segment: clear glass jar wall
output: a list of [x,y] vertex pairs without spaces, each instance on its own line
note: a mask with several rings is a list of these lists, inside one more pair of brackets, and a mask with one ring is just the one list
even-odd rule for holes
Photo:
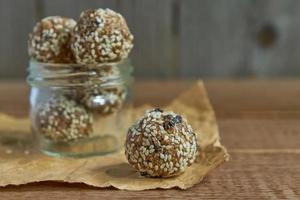
[[30,99],[31,109],[31,126],[37,142],[42,151],[48,155],[81,157],[93,155],[105,154],[117,151],[123,144],[124,139],[130,116],[131,98],[132,73],[133,69],[128,59],[117,63],[108,63],[97,65],[63,64],[39,63],[32,60],[28,68],[29,74],[27,79],[31,87]]

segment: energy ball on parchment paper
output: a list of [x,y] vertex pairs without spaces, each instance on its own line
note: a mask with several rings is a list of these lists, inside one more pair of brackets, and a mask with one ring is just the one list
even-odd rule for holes
[[56,142],[65,141],[69,141],[90,136],[92,133],[92,126],[93,120],[92,116],[83,106],[79,105],[73,100],[69,100],[63,96],[53,96],[46,102],[39,105],[37,110],[36,119],[36,123],[37,129],[44,137]]
[[188,125],[186,120],[179,115],[172,112],[166,112],[160,109],[154,109],[145,113],[143,117],[129,129],[126,140],[125,147],[125,154],[130,164],[143,175],[153,177],[169,177],[181,174],[190,165],[194,162],[197,151],[197,144],[196,136],[190,125]]
[[64,17],[58,16],[51,16],[43,19],[34,26],[33,32],[29,36],[28,46],[28,50],[29,56],[36,60],[40,62],[55,63],[68,63],[75,62],[70,48],[70,33],[76,25],[76,21],[72,19]]
[[77,63],[86,64],[93,64],[118,61],[127,58],[133,46],[133,36],[130,32],[125,20],[120,14],[113,11],[109,9],[90,9],[81,13],[80,17],[76,26],[72,34],[71,47]]

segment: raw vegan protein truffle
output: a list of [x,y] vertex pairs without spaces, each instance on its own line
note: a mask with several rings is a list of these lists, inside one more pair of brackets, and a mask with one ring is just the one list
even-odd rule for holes
[[71,48],[76,59],[77,63],[86,64],[94,64],[108,62],[118,61],[127,58],[133,46],[133,36],[130,32],[126,23],[125,19],[119,14],[109,9],[92,9],[82,12],[77,24],[73,31],[71,43]]
[[37,128],[44,137],[57,142],[60,141],[69,141],[90,136],[92,132],[92,115],[87,112],[84,107],[79,105],[73,100],[69,100],[62,96],[52,96],[48,101],[44,103],[39,105],[37,110],[36,121]]
[[[105,65],[92,71],[97,74],[97,81],[101,80],[100,83],[85,88],[81,88],[73,90],[70,96],[70,98],[74,99],[78,102],[86,107],[90,111],[100,114],[104,115],[112,113],[120,109],[127,95],[126,88],[124,84],[120,78],[120,71],[117,66],[109,65]],[[82,82],[93,82],[93,79],[87,80],[83,79]]]
[[72,19],[58,16],[51,16],[43,19],[37,23],[32,32],[29,36],[28,46],[28,50],[29,56],[36,60],[40,62],[55,63],[67,63],[74,62],[73,56],[70,47],[70,33],[73,29],[77,22]]
[[121,107],[126,96],[126,94],[125,89],[114,87],[116,88],[101,88],[97,86],[90,90],[85,90],[84,93],[83,98],[79,100],[82,103],[91,111],[93,111],[99,114],[103,114],[103,115],[112,113],[116,111]]
[[145,113],[143,117],[129,129],[126,140],[125,147],[125,154],[130,164],[143,175],[153,177],[169,177],[178,175],[184,172],[186,168],[194,162],[196,156],[197,150],[196,136],[190,125],[188,125],[186,120],[179,115],[172,112],[166,112],[160,109],[154,109]]

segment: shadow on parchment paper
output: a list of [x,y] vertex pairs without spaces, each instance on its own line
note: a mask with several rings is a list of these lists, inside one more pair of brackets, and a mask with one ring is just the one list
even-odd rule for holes
[[[145,177],[141,175],[136,171],[127,163],[123,162],[123,163],[108,165],[101,167],[97,167],[92,170],[96,173],[93,174],[98,174],[99,172],[103,172],[109,177],[119,179],[138,179],[143,178]],[[204,166],[211,166],[215,161],[215,154],[222,152],[222,148],[212,146],[208,146],[205,150],[200,151],[200,152],[197,156],[195,162]],[[157,178],[152,178],[155,179]]]
[[[14,131],[10,132],[8,131],[0,130],[0,153],[1,157],[6,158],[16,158],[16,156],[21,156],[28,155],[36,151],[34,140],[32,134],[27,134],[29,133],[25,131],[23,132],[19,131],[19,132]],[[10,156],[13,155],[15,156]]]
[[110,177],[115,178],[134,178],[138,178],[140,177],[139,173],[136,172],[129,164],[124,162],[125,163],[121,163],[110,165],[105,166],[93,169],[96,173],[100,171],[102,171],[107,175]]
[[[132,179],[130,180],[137,179],[142,179],[146,177],[142,175],[131,167],[129,164],[124,162],[124,163],[115,164],[102,167],[94,169],[96,171],[94,172],[104,171],[105,174],[112,178],[121,179]],[[155,180],[158,178],[152,177],[147,177],[149,181],[151,179]],[[172,178],[174,177],[169,177]]]

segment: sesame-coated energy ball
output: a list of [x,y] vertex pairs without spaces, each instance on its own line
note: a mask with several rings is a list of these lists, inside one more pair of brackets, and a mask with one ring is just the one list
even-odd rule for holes
[[76,24],[77,23],[73,19],[57,16],[51,16],[43,19],[37,23],[32,32],[29,36],[28,46],[28,50],[29,56],[36,60],[40,62],[55,63],[69,63],[74,62],[74,58],[70,49],[70,33]]
[[169,177],[181,174],[190,165],[194,162],[196,156],[197,150],[196,136],[191,127],[184,118],[172,112],[165,112],[160,109],[154,109],[145,113],[143,117],[129,129],[126,140],[125,147],[125,154],[130,164],[143,175],[154,177]]
[[77,24],[72,34],[71,47],[77,63],[86,64],[94,64],[101,63],[118,61],[127,58],[133,46],[133,36],[130,32],[126,23],[125,19],[119,14],[109,9],[92,9],[82,12]]
[[95,87],[90,90],[86,90],[82,91],[84,92],[83,96],[80,100],[81,103],[86,106],[89,110],[94,112],[98,114],[104,115],[113,113],[120,109],[126,97],[126,93],[125,89],[120,87],[108,88],[103,88],[95,86]]
[[[87,87],[74,89],[69,96],[81,104],[85,106],[88,110],[98,114],[104,115],[113,113],[121,108],[125,99],[127,95],[127,91],[125,86],[121,79],[120,71],[118,67],[108,64],[92,70],[93,73],[97,74],[96,77],[98,83],[100,79],[100,83],[95,84]],[[93,82],[93,78],[82,78],[74,80],[73,79],[73,83],[80,82]],[[80,73],[80,68],[78,72]]]
[[36,116],[36,122],[37,130],[46,138],[56,142],[65,141],[69,141],[90,136],[92,132],[92,121],[93,123],[92,115],[86,111],[84,107],[79,105],[73,100],[69,100],[62,96],[53,96],[46,102],[39,105]]

